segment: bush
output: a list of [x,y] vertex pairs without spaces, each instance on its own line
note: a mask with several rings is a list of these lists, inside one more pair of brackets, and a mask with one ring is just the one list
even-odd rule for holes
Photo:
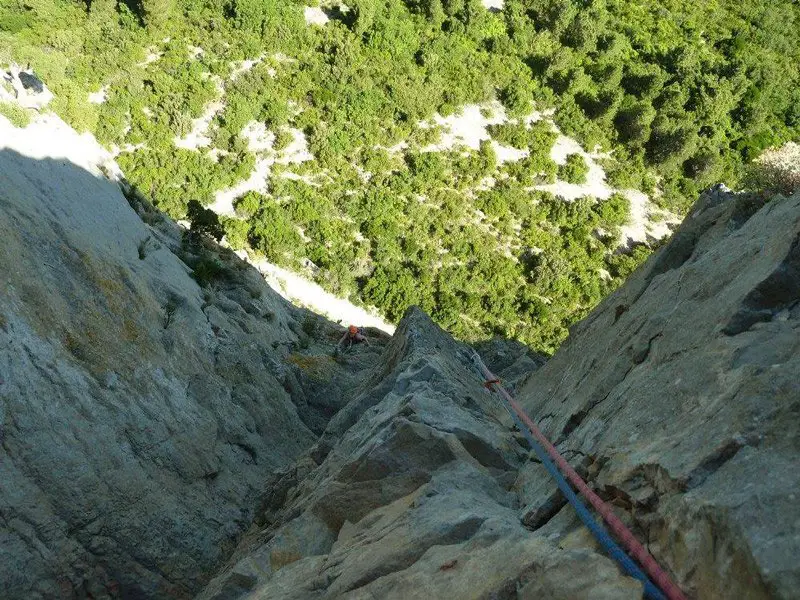
[[18,128],[23,128],[28,126],[32,120],[27,110],[12,102],[0,101],[0,114],[8,118],[12,125]]
[[225,238],[230,247],[237,251],[245,249],[248,243],[249,224],[244,220],[236,218],[226,218],[223,222],[225,233]]
[[280,129],[276,132],[273,145],[273,149],[279,152],[283,150],[289,146],[294,140],[294,136],[291,131],[284,129]]
[[604,228],[611,229],[624,225],[630,220],[630,200],[622,194],[614,193],[611,197],[596,204],[596,213],[598,214],[601,224]]
[[569,183],[578,184],[582,184],[586,183],[586,177],[588,173],[588,166],[583,156],[576,153],[572,153],[567,156],[566,162],[558,167],[558,178]]
[[192,269],[192,276],[200,287],[207,287],[225,276],[225,269],[217,258],[210,256],[203,256],[194,260],[190,266]]
[[257,214],[266,198],[258,192],[250,191],[234,200],[233,205],[237,214],[244,218],[248,218]]
[[219,221],[219,217],[214,211],[205,208],[196,200],[192,200],[188,202],[187,211],[187,218],[190,223],[192,234],[207,236],[217,241],[221,240],[225,233],[225,230]]
[[518,124],[511,124],[489,125],[487,129],[492,138],[501,144],[520,149],[527,149],[529,142],[528,130],[523,122]]
[[252,246],[263,254],[271,261],[280,264],[287,264],[288,255],[293,254],[297,257],[303,257],[303,245],[302,240],[297,230],[287,214],[284,208],[273,201],[268,200],[250,223],[249,239]]

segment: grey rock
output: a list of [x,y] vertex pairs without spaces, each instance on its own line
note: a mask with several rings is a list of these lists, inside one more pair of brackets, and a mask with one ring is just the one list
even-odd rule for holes
[[[235,558],[197,598],[216,598],[235,589],[228,582],[232,574],[245,572],[245,560],[256,559],[262,567],[252,588],[232,597],[253,598],[436,597],[451,588],[463,591],[458,597],[480,597],[477,590],[494,595],[530,585],[537,590],[553,590],[562,574],[535,587],[530,574],[561,558],[602,574],[595,578],[587,577],[556,597],[638,597],[642,586],[621,575],[610,561],[589,548],[562,550],[549,537],[530,533],[520,520],[520,494],[513,486],[519,469],[527,463],[529,454],[502,420],[508,418],[468,361],[468,349],[452,340],[417,309],[409,309],[378,364],[352,400],[330,422],[321,439],[330,445],[323,455],[318,447],[310,453],[320,464],[291,479],[292,490],[276,483],[276,496],[284,500],[278,509],[273,503],[268,524],[241,544]],[[331,542],[313,547],[294,544],[291,563],[272,569],[274,543],[309,520],[311,514],[320,519],[315,535]],[[477,553],[488,555],[498,553],[483,566],[471,557]]]
[[506,388],[512,393],[533,375],[538,368],[545,364],[546,357],[533,351],[521,342],[499,338],[495,338],[478,344],[475,347],[483,361],[492,372],[500,378]]
[[19,79],[23,87],[31,93],[40,93],[44,92],[44,84],[38,77],[31,72],[21,71],[19,74]]
[[[36,161],[5,150],[0,153],[0,323],[0,426],[0,597],[9,598],[96,597],[190,597],[205,584],[252,521],[267,478],[291,463],[315,441],[269,366],[284,361],[271,342],[291,342],[297,337],[281,324],[297,319],[296,312],[261,282],[261,304],[275,314],[272,322],[247,312],[238,302],[243,284],[233,279],[216,291],[210,305],[180,259],[164,248],[139,259],[136,246],[152,231],[130,207],[116,185],[62,161]],[[177,299],[179,308],[165,327],[165,306]],[[227,257],[232,274],[241,269],[238,259]]]
[[800,438],[797,431],[800,406],[800,319],[794,310],[800,302],[800,197],[777,198],[765,204],[717,188],[702,198],[669,244],[654,255],[631,278],[576,327],[558,353],[528,381],[519,395],[526,408],[543,422],[545,432],[563,448],[592,458],[594,485],[622,509],[622,513],[649,542],[648,547],[689,593],[697,597],[794,597],[800,577],[800,563],[792,559],[800,544],[800,507],[790,497],[800,485]]

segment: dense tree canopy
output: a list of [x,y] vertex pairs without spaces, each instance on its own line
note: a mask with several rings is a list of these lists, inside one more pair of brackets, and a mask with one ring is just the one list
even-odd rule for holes
[[[469,340],[501,332],[549,352],[566,336],[566,327],[587,312],[648,254],[646,247],[618,253],[616,232],[629,212],[625,196],[564,202],[534,188],[560,179],[580,184],[588,167],[579,153],[558,167],[548,155],[557,134],[546,119],[525,119],[533,111],[551,110],[555,124],[589,150],[610,151],[603,163],[612,186],[653,192],[661,205],[682,213],[702,187],[721,180],[735,186],[745,164],[763,149],[800,136],[799,5],[791,0],[692,3],[687,0],[506,0],[501,12],[487,11],[478,0],[359,0],[325,7],[331,21],[324,26],[306,25],[303,4],[290,0],[139,0],[129,1],[12,0],[0,6],[0,62],[30,63],[56,95],[54,109],[79,130],[92,130],[102,143],[122,149],[118,160],[131,182],[173,216],[185,218],[190,200],[209,205],[216,192],[248,178],[258,158],[273,158],[268,191],[246,195],[235,203],[237,217],[222,219],[228,240],[235,248],[248,246],[289,267],[313,262],[317,279],[329,289],[376,305],[393,320],[411,303],[422,304],[444,327]],[[494,142],[525,153],[519,160],[499,162],[494,144],[430,152],[442,134],[431,118],[453,114],[467,103],[481,103],[498,98],[511,120],[488,128]],[[175,147],[211,103],[219,101],[207,133],[211,144],[197,149]],[[254,122],[273,133],[272,150],[253,149],[241,131]],[[290,165],[290,151],[302,134],[314,159]],[[105,90],[105,102],[90,104],[87,93]],[[253,61],[249,69],[237,68],[245,58]]]

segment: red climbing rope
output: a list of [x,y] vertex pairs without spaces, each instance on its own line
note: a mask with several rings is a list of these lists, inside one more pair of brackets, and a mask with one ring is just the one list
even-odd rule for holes
[[491,391],[492,389],[492,385],[495,384],[500,384],[500,380],[498,379],[491,379],[484,382],[484,387],[485,387]]
[[571,484],[584,496],[595,510],[603,519],[611,531],[634,559],[639,563],[655,584],[669,600],[686,600],[682,591],[603,500],[590,488],[550,442],[523,409],[503,387],[495,375],[491,373],[476,353],[473,359],[484,378],[486,387],[490,389],[494,387],[510,405],[519,418],[527,427]]

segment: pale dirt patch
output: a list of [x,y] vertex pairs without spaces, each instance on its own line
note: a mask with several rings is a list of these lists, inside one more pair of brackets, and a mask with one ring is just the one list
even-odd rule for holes
[[[435,115],[432,123],[420,123],[421,127],[437,125],[443,129],[440,141],[436,144],[432,144],[421,149],[426,152],[450,150],[458,146],[465,146],[475,150],[479,149],[481,141],[489,140],[490,136],[487,129],[488,125],[502,124],[509,121],[504,108],[500,102],[495,100],[481,105],[466,105],[458,112],[447,117]],[[519,160],[529,155],[528,151],[502,145],[492,140],[492,146],[497,156],[498,163]],[[541,118],[541,113],[535,113],[527,117],[525,121],[534,121]],[[486,117],[482,113],[482,109],[488,109],[490,116]]]
[[152,47],[148,49],[145,59],[141,62],[137,64],[140,67],[144,67],[157,61],[163,56],[163,52],[159,51],[156,48]]
[[[527,125],[546,118],[559,135],[549,153],[553,161],[560,165],[565,163],[568,155],[575,153],[585,158],[588,168],[586,183],[574,184],[562,181],[530,188],[549,192],[568,201],[587,196],[603,201],[616,192],[623,193],[631,202],[631,221],[621,229],[621,245],[629,245],[635,242],[644,242],[651,238],[659,239],[671,233],[671,227],[681,221],[676,215],[662,211],[652,204],[646,194],[636,190],[616,190],[607,184],[604,170],[596,160],[608,155],[588,152],[575,140],[560,133],[551,120],[553,110],[540,112],[535,111],[522,119]],[[465,146],[475,150],[479,149],[481,141],[491,139],[486,126],[506,123],[510,120],[500,102],[496,100],[482,105],[466,105],[458,112],[447,117],[435,115],[431,122],[421,123],[421,127],[436,125],[443,127],[440,142],[426,147],[422,151],[447,151],[459,146]],[[492,145],[497,155],[498,163],[520,160],[528,155],[527,151],[500,145],[493,141]],[[488,109],[490,116],[485,118],[481,108]],[[662,217],[657,222],[650,219],[655,215]]]
[[[307,141],[303,132],[298,129],[288,129],[295,138],[281,153],[277,158],[272,154],[257,158],[254,170],[248,178],[227,189],[218,191],[215,195],[215,200],[209,207],[219,215],[234,216],[233,200],[250,190],[266,194],[268,181],[272,165],[276,162],[280,164],[294,164],[313,159],[313,155],[308,150]],[[248,148],[252,151],[265,151],[271,149],[274,138],[274,134],[266,129],[261,123],[251,122],[243,130],[243,134],[248,138]]]
[[[505,123],[507,119],[503,106],[496,100],[483,106],[474,104],[461,107],[459,111],[446,117],[437,114],[433,116],[432,123],[420,123],[421,127],[437,125],[442,128],[441,138],[439,142],[425,147],[422,151],[445,151],[461,145],[474,149],[479,149],[481,141],[490,139],[487,129],[488,125]],[[491,116],[487,118],[480,111],[485,107],[491,111]]]
[[274,160],[270,158],[257,158],[253,171],[248,178],[227,189],[219,191],[215,194],[214,202],[207,207],[220,215],[229,216],[235,216],[235,211],[233,205],[233,201],[240,196],[250,191],[254,191],[262,193],[267,193],[267,183],[271,169]]
[[789,195],[800,188],[800,144],[789,142],[780,147],[767,149],[748,166],[748,182],[750,186],[759,189],[773,189],[778,190],[785,194]]
[[320,7],[312,7],[308,6],[304,8],[304,14],[305,20],[308,25],[313,25],[324,26],[331,20]]
[[248,150],[252,152],[262,152],[272,149],[275,138],[275,134],[266,128],[265,124],[261,122],[253,121],[246,125],[242,131],[242,135],[248,140]]
[[620,190],[630,201],[630,222],[619,229],[622,245],[629,247],[636,242],[644,242],[661,239],[671,234],[675,227],[681,223],[681,218],[674,214],[659,208],[650,201],[647,195],[637,190]]
[[[629,247],[636,242],[646,242],[652,239],[658,240],[672,233],[672,227],[680,223],[680,218],[657,207],[652,203],[647,195],[640,191],[632,189],[615,189],[608,185],[604,169],[597,162],[597,158],[606,158],[606,154],[586,152],[577,141],[560,133],[549,155],[558,165],[564,165],[569,154],[580,154],[585,160],[588,167],[586,182],[582,184],[573,184],[561,181],[551,184],[537,186],[533,189],[546,191],[570,201],[586,196],[593,197],[598,200],[605,200],[615,193],[621,193],[630,201],[630,221],[620,229],[620,245]],[[651,218],[657,215],[661,218],[656,221]]]
[[113,145],[110,150],[110,155],[115,158],[116,157],[123,152],[129,153],[146,147],[146,144],[143,142],[135,144],[127,143],[122,146]]
[[96,104],[101,104],[106,101],[109,87],[108,85],[104,85],[96,92],[89,93],[87,98],[89,103]]
[[505,162],[513,162],[521,160],[529,155],[529,151],[502,145],[492,140],[492,146],[497,157],[498,164],[501,164]]
[[269,285],[280,295],[294,304],[311,310],[343,325],[355,324],[361,326],[377,328],[390,334],[394,334],[395,326],[387,322],[377,314],[377,311],[356,306],[347,300],[336,296],[326,291],[316,283],[298,274],[277,266],[264,259],[250,260],[243,251],[239,255],[247,260],[260,271]]
[[218,163],[221,157],[226,156],[230,153],[227,151],[216,148],[212,148],[207,155],[210,159]]
[[401,141],[392,146],[385,146],[378,144],[374,146],[375,149],[384,150],[390,154],[394,154],[401,153],[409,147],[408,143],[404,141]]
[[182,138],[175,137],[173,141],[176,147],[185,149],[194,150],[211,145],[211,140],[207,134],[214,117],[226,107],[223,99],[224,89],[221,79],[216,77],[214,81],[217,93],[218,99],[208,104],[200,117],[192,120],[192,128],[190,132]]
[[[248,59],[231,63],[231,72],[230,79],[235,80],[239,75],[252,69],[256,65],[263,61],[266,55],[263,54],[254,59]],[[269,74],[274,76],[274,69]]]
[[312,176],[308,175],[301,175],[291,172],[283,172],[280,176],[285,179],[296,181],[301,181],[310,186],[315,187],[320,187],[320,184],[314,180]]
[[68,161],[96,176],[107,176],[115,182],[122,177],[122,173],[110,152],[101,146],[90,133],[79,134],[56,115],[52,114],[41,114],[35,116],[30,124],[24,129],[16,128],[4,117],[0,114],[0,149],[9,149],[36,160],[40,160],[48,158]]
[[607,184],[604,170],[595,160],[598,156],[586,152],[577,141],[559,133],[558,137],[550,151],[550,157],[556,164],[561,165],[565,164],[569,154],[580,154],[585,160],[588,167],[586,182],[582,184],[574,184],[559,180],[554,183],[536,186],[533,189],[546,191],[570,201],[585,196],[591,196],[597,199],[607,199],[616,191]]
[[285,149],[281,151],[281,156],[275,161],[281,164],[301,163],[306,161],[313,160],[314,157],[309,150],[306,136],[302,130],[294,128],[288,128],[287,131],[293,135],[293,140]]

